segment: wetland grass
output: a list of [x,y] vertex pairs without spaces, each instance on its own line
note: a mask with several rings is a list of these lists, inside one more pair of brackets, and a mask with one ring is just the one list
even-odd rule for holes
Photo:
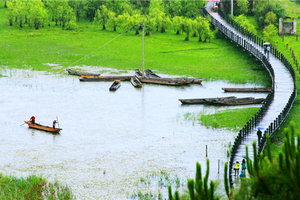
[[234,109],[219,111],[214,114],[208,114],[208,115],[203,112],[197,113],[186,113],[184,117],[186,121],[187,120],[195,122],[196,121],[208,127],[219,128],[225,128],[233,131],[237,131],[247,123],[257,112],[260,109],[257,107],[250,107],[252,108]]
[[46,180],[40,177],[33,175],[26,178],[19,178],[11,176],[5,176],[2,174],[0,174],[0,192],[1,194],[0,199],[30,199],[34,200],[43,199],[72,199],[74,198],[72,194],[70,189],[66,186],[61,186],[58,182],[52,183],[46,182]]
[[[141,68],[142,62],[142,35],[134,36],[134,31],[130,31],[113,40],[122,32],[102,31],[96,26],[85,20],[78,22],[76,30],[62,30],[61,28],[53,26],[46,26],[38,30],[27,27],[20,29],[15,25],[9,28],[4,8],[0,8],[0,28],[2,40],[0,47],[0,66],[7,66],[11,68],[31,69],[66,74],[65,69],[69,67],[92,66],[111,68],[122,70],[133,70],[137,68]],[[176,35],[170,31],[166,33],[161,33],[153,32],[150,37],[145,37],[145,67],[155,70],[159,73],[173,75],[200,77],[205,77],[209,80],[224,80],[234,83],[253,83],[264,86],[270,86],[270,79],[265,71],[259,71],[262,67],[255,59],[225,39],[214,39],[209,43],[201,43],[197,42],[197,38],[193,38],[188,42],[184,42],[184,35]],[[113,41],[106,45],[104,45],[110,41]],[[258,79],[258,76],[263,78]]]

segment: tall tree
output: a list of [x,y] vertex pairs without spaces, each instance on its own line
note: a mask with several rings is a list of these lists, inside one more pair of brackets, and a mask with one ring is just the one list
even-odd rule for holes
[[31,4],[29,18],[34,24],[35,29],[39,29],[42,24],[47,17],[47,12],[45,8],[44,9],[44,5],[41,1],[37,0],[33,0],[35,1]]
[[184,18],[182,21],[183,31],[186,35],[185,41],[189,41],[189,37],[191,32],[192,32],[193,28],[193,20],[189,18]]
[[103,5],[100,7],[101,8],[97,10],[94,20],[95,23],[99,23],[102,24],[102,27],[104,31],[106,28],[106,26],[105,26],[107,22],[108,18],[109,11],[105,5]]

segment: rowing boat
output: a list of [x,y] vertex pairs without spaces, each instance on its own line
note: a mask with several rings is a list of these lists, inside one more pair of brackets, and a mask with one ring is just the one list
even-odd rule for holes
[[117,80],[126,81],[130,81],[130,79],[134,76],[82,76],[82,77],[78,79],[81,81],[113,81]]
[[225,91],[223,92],[271,92],[272,88],[266,87],[268,88],[259,87],[255,88],[257,87],[253,88],[221,88]]
[[133,86],[137,88],[141,88],[142,87],[142,83],[140,81],[137,77],[132,77],[130,82],[131,82]]
[[68,74],[72,75],[81,76],[99,76],[100,74],[91,73],[78,71],[73,70],[69,69],[67,69],[65,70],[69,73]]
[[116,91],[121,85],[121,84],[120,80],[115,80],[109,89],[111,91]]
[[261,103],[265,101],[265,98],[258,98],[256,99],[252,97],[238,98],[237,98],[233,96],[228,96],[230,97],[223,97],[211,98],[193,99],[179,99],[179,102],[180,100],[182,104],[205,104],[212,105],[227,106],[242,105],[257,104]]
[[180,100],[182,104],[212,104],[217,101],[232,99],[236,99],[236,97],[234,96],[230,96],[228,97],[223,97],[211,98],[207,98],[191,99],[179,99],[179,102]]
[[34,123],[34,124],[30,121],[24,121],[27,125],[28,123],[29,128],[31,128],[45,131],[55,133],[59,133],[61,129],[62,130],[61,128],[54,128],[49,126],[45,126],[40,124]]

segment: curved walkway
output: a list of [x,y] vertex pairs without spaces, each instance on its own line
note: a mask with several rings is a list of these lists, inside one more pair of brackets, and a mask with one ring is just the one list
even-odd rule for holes
[[[264,116],[263,116],[258,124],[256,124],[256,127],[261,127],[265,130],[269,128],[270,126],[277,118],[285,108],[289,101],[292,93],[294,92],[294,80],[292,74],[282,62],[272,54],[270,54],[269,62],[274,71],[273,83],[274,89],[274,95],[273,100],[265,112]],[[256,134],[256,130],[257,129],[253,128],[245,138],[241,140],[240,144],[238,146],[235,154],[233,158],[234,161],[238,160],[241,163],[246,153],[246,145],[248,146],[249,156],[252,161],[253,159],[253,150],[252,146],[253,142],[259,140]],[[210,15],[224,26],[233,32],[244,40],[248,42],[261,52],[263,52],[261,45],[255,43],[236,29],[230,24],[225,21],[217,12],[213,12],[206,8]],[[236,178],[240,178],[238,176],[232,179],[232,176],[234,176],[234,162],[231,166],[231,169],[229,169],[229,173],[231,181],[231,185],[235,183]],[[272,77],[271,72],[270,75]]]

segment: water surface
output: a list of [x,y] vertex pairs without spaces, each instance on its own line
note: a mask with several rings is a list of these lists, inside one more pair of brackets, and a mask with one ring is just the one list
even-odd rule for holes
[[[194,178],[195,172],[195,162],[200,162],[202,169],[206,170],[206,144],[208,148],[208,156],[210,160],[210,178],[214,180],[223,177],[223,166],[227,159],[226,153],[229,143],[233,141],[236,133],[221,129],[212,129],[193,122],[184,121],[184,114],[196,112],[214,113],[218,110],[230,109],[242,107],[219,107],[198,105],[182,106],[178,99],[183,98],[196,98],[230,96],[234,95],[223,92],[222,87],[250,87],[254,85],[235,85],[223,82],[216,82],[204,81],[202,85],[194,85],[183,87],[170,87],[144,84],[142,89],[136,89],[128,82],[123,82],[120,88],[115,92],[109,92],[110,82],[80,82],[76,76],[46,74],[29,70],[6,70],[1,73],[8,76],[0,78],[1,92],[0,105],[0,123],[2,130],[0,136],[1,147],[0,152],[1,156],[0,163],[1,173],[17,176],[27,176],[33,174],[41,175],[51,181],[58,181],[71,187],[74,194],[78,199],[125,199],[136,190],[151,191],[153,195],[158,193],[158,188],[154,186],[143,187],[138,183],[140,179],[156,171],[164,170],[173,176],[177,175],[183,182],[188,178]],[[24,120],[28,120],[32,115],[36,116],[36,122],[46,125],[51,125],[53,120],[57,118],[62,129],[60,136],[32,129],[28,129],[27,125],[22,125]],[[266,94],[234,94],[239,97],[251,96],[256,97],[266,97]],[[222,165],[218,175],[218,159]],[[162,189],[164,195],[167,189]]]

